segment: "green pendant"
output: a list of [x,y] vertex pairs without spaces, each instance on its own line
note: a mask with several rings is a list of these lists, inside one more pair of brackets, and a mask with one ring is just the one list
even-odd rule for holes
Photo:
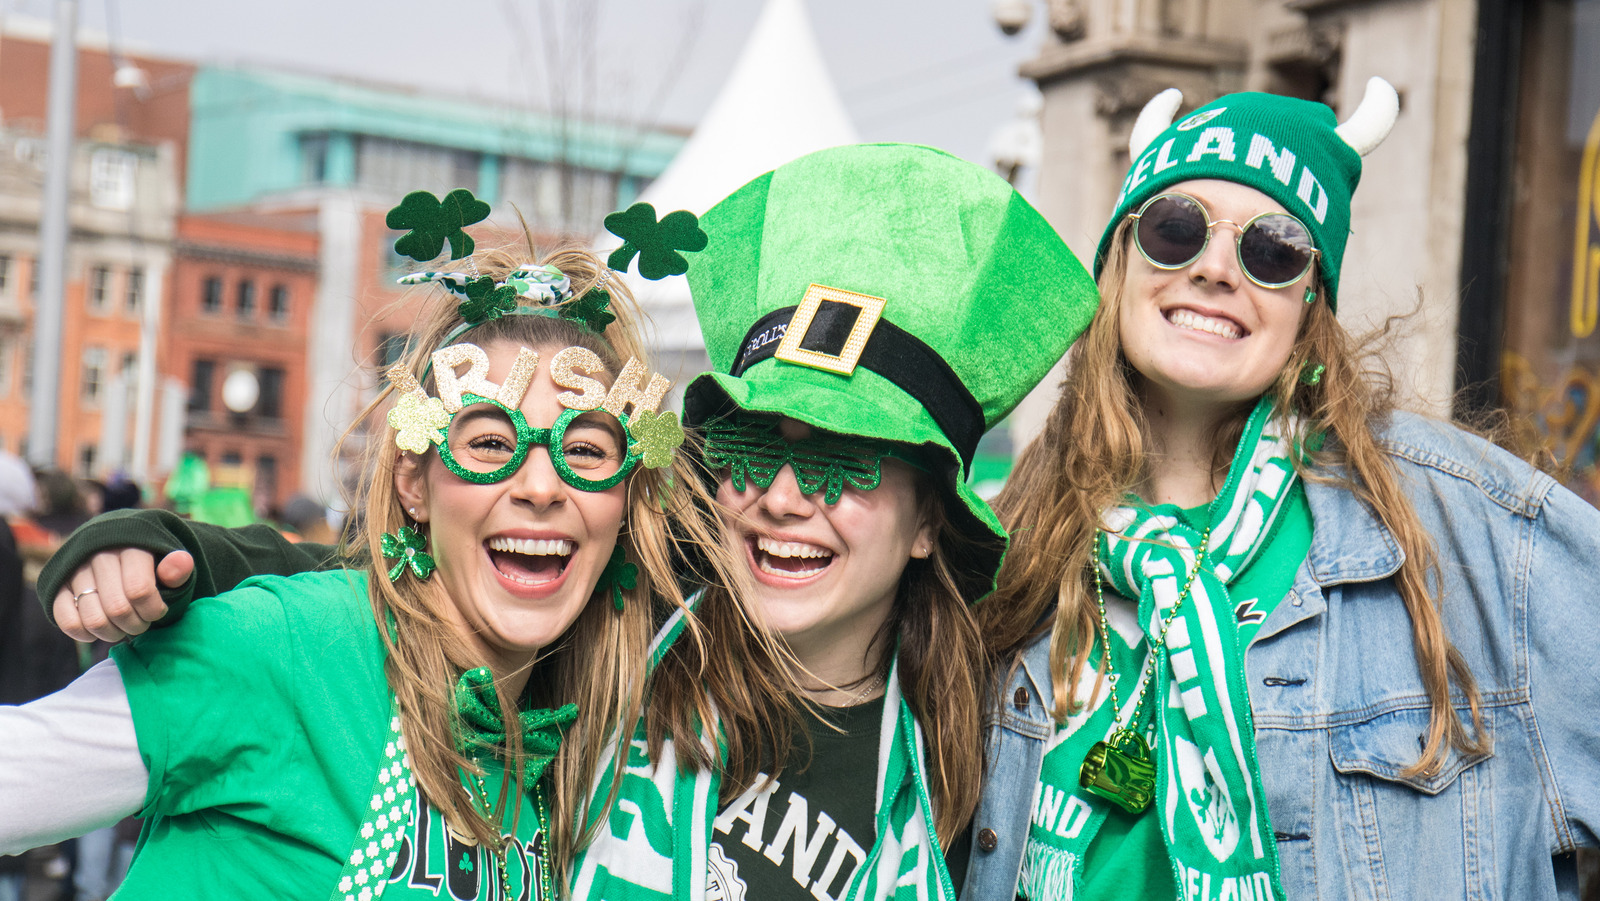
[[1097,742],[1089,751],[1080,767],[1079,782],[1085,790],[1111,801],[1131,813],[1140,813],[1149,807],[1154,797],[1156,769],[1149,746],[1142,737],[1125,729],[1119,729],[1106,741]]

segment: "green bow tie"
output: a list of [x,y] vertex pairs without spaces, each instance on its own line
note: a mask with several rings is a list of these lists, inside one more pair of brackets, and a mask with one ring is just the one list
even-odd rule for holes
[[[458,744],[463,752],[470,753],[478,749],[496,749],[505,747],[506,731],[495,694],[492,672],[485,666],[463,672],[458,680],[455,695],[460,725]],[[524,758],[523,782],[531,789],[558,752],[566,727],[574,721],[578,712],[576,703],[569,703],[555,710],[545,709],[522,711],[517,715],[521,723]]]

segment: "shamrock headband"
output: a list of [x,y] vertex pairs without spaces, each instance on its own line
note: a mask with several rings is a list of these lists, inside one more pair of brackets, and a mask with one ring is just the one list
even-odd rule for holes
[[602,340],[605,327],[617,318],[608,310],[610,297],[602,285],[608,280],[604,275],[599,283],[581,298],[574,299],[569,278],[557,266],[526,264],[510,271],[503,280],[461,272],[425,271],[406,275],[397,281],[403,285],[435,283],[464,298],[457,310],[463,321],[440,342],[447,346],[473,328],[507,315],[538,315],[569,322]]
[[[517,471],[535,443],[549,446],[553,466],[564,481],[580,490],[601,491],[619,483],[641,462],[648,468],[666,468],[685,437],[675,413],[657,411],[671,383],[657,373],[641,388],[647,369],[639,359],[630,359],[609,389],[593,375],[608,371],[598,355],[583,346],[570,346],[552,355],[548,364],[552,382],[567,390],[556,396],[564,409],[550,428],[532,429],[519,408],[539,367],[540,353],[522,346],[513,367],[500,385],[486,379],[490,361],[484,349],[465,342],[436,350],[430,357],[439,397],[431,397],[403,363],[390,368],[386,375],[400,397],[387,416],[398,448],[420,455],[435,445],[445,466],[464,480],[484,485],[500,481]],[[610,442],[597,429],[585,440],[567,441],[575,420],[584,413],[603,410],[615,417],[623,432],[623,442]]]

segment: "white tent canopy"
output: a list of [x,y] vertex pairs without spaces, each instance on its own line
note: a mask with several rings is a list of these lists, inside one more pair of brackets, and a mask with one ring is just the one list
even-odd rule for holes
[[[653,205],[660,216],[682,208],[700,215],[747,181],[807,153],[859,140],[820,55],[802,0],[769,0],[729,78],[688,141],[666,170],[638,198]],[[704,346],[693,312],[687,281],[679,276],[652,283],[631,272],[625,278],[654,324],[653,342],[664,374],[674,378],[680,391],[684,380],[705,367]],[[608,250],[620,242],[607,232],[597,245]]]

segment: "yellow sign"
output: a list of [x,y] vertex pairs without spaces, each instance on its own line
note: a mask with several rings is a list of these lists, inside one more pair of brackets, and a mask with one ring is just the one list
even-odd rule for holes
[[1583,338],[1593,333],[1600,318],[1600,114],[1597,115],[1586,139],[1579,180],[1572,287],[1571,322],[1573,336]]

